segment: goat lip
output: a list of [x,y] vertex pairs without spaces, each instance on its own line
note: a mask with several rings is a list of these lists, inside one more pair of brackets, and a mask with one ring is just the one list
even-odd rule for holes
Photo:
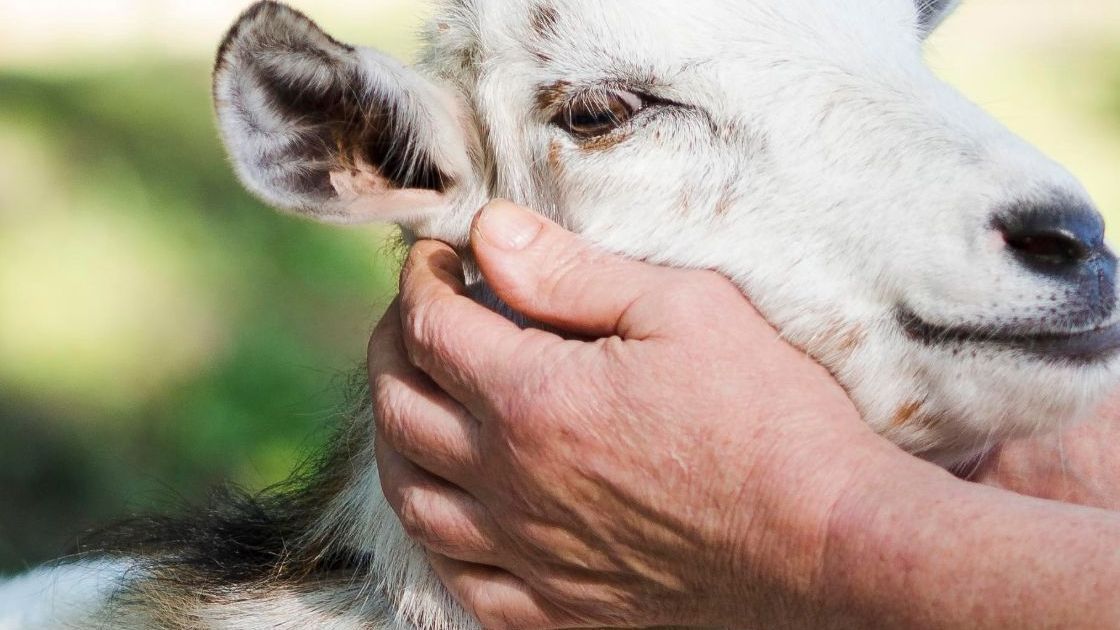
[[1076,332],[1024,332],[1011,329],[983,330],[965,327],[946,327],[928,323],[908,310],[903,309],[898,312],[898,319],[908,336],[928,345],[946,345],[973,344],[1016,351],[1044,360],[1072,363],[1087,364],[1108,360],[1120,353],[1120,322],[1113,322],[1088,330]]

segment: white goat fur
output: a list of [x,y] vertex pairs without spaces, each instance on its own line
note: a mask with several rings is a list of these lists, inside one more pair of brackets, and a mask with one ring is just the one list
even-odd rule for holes
[[[610,251],[661,264],[717,270],[735,281],[785,338],[831,369],[873,428],[902,447],[946,467],[961,465],[1001,440],[1074,422],[1084,417],[1117,382],[1117,361],[1047,362],[1013,350],[981,344],[934,344],[912,337],[899,321],[900,308],[938,326],[995,329],[1012,320],[1040,331],[1071,332],[1078,327],[1061,314],[1079,308],[1059,285],[1019,267],[991,231],[991,215],[1001,209],[1054,196],[1085,201],[1087,195],[1072,177],[935,77],[922,61],[921,41],[956,3],[900,0],[443,0],[426,30],[428,46],[415,71],[371,50],[349,48],[328,38],[305,18],[278,5],[266,4],[245,17],[223,53],[215,84],[220,126],[239,174],[248,187],[278,207],[332,222],[399,222],[410,237],[434,237],[464,248],[472,215],[488,200],[500,196],[527,204]],[[370,446],[351,464],[356,473],[320,514],[306,537],[373,558],[368,570],[339,582],[125,608],[112,627],[169,625],[210,628],[467,628],[475,625],[435,579],[423,555],[406,537],[382,497]],[[389,146],[404,170],[388,173],[348,149],[331,146],[320,122],[285,111],[257,69],[305,95],[332,83],[332,64],[354,74],[347,88],[363,109],[393,123]],[[639,92],[659,100],[604,143],[583,143],[550,123],[558,107],[580,92],[603,86]],[[424,168],[441,173],[440,186],[416,185]],[[372,441],[367,413],[354,419],[362,440]],[[301,187],[322,172],[329,172],[326,189]],[[180,608],[171,615],[151,611],[160,604]]]

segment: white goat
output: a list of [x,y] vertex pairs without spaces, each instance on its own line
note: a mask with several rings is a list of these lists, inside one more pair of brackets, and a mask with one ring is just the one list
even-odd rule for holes
[[[427,49],[416,71],[372,50],[348,46],[327,36],[306,17],[274,1],[255,4],[238,22],[220,51],[214,91],[222,134],[245,185],[274,205],[326,222],[398,222],[409,238],[431,236],[464,248],[472,214],[489,199],[502,195],[535,208],[605,248],[655,263],[718,270],[734,280],[784,336],[832,370],[873,428],[907,450],[947,467],[961,465],[1001,440],[1074,422],[1086,415],[1117,382],[1116,260],[1103,242],[1103,223],[1075,179],[936,78],[922,62],[921,42],[957,3],[947,0],[443,0],[427,30]],[[86,596],[70,612],[50,599],[41,609],[87,628],[96,618],[113,628],[468,628],[475,623],[450,599],[383,500],[372,455],[372,421],[365,405],[352,418],[323,464],[290,492],[216,503],[204,515],[132,528],[126,544],[106,546],[84,577],[116,574],[116,593],[91,609]],[[74,565],[41,571],[23,582],[73,581]],[[501,308],[484,285],[477,299]],[[65,605],[67,591],[55,587],[50,593]]]

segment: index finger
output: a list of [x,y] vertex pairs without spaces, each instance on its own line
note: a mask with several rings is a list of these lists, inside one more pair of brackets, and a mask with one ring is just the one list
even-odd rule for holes
[[489,413],[504,390],[517,384],[527,358],[539,357],[553,345],[564,342],[560,337],[535,329],[522,329],[507,319],[472,300],[463,279],[461,261],[452,248],[436,241],[420,241],[411,251],[401,275],[401,314],[404,327],[403,341],[411,362],[480,419]]

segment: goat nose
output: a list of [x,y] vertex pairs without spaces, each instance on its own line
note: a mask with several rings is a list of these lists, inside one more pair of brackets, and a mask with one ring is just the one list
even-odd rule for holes
[[1100,215],[1089,207],[1057,204],[1018,209],[998,219],[996,224],[1008,247],[1025,266],[1039,273],[1052,274],[1065,274],[1078,271],[1095,259],[1104,258],[1112,259],[1112,255],[1104,243],[1104,222]]

